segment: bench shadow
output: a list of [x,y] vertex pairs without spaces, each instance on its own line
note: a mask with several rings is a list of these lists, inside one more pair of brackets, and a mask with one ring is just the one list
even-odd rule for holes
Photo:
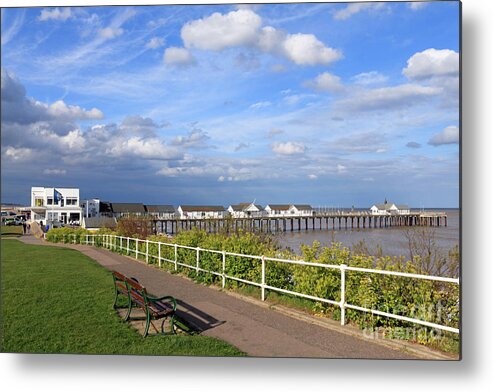
[[221,325],[225,323],[225,321],[218,320],[206,313],[192,305],[181,300],[177,299],[177,309],[176,314],[177,318],[185,323],[192,331],[196,333],[200,333],[205,331],[216,327]]

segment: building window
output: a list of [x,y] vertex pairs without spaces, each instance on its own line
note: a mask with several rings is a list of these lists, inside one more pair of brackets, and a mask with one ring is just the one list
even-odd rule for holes
[[53,205],[53,197],[47,197],[47,205]]
[[77,205],[77,198],[71,198],[67,197],[66,200],[66,204],[69,205]]
[[40,207],[44,206],[44,202],[43,198],[35,198],[35,205],[36,207]]

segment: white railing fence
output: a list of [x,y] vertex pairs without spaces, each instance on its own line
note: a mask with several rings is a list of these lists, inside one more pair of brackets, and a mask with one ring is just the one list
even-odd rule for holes
[[[65,235],[61,239],[64,243],[83,244],[103,247],[113,251],[119,251],[136,259],[140,256],[148,263],[157,262],[160,268],[164,262],[174,265],[174,270],[178,270],[179,266],[192,269],[197,273],[201,272],[215,275],[222,278],[222,287],[224,288],[228,279],[261,288],[261,300],[265,301],[265,291],[270,290],[333,305],[339,307],[341,312],[341,325],[345,324],[345,310],[350,309],[395,319],[459,334],[460,330],[457,328],[391,313],[354,305],[346,302],[346,275],[348,271],[372,274],[389,275],[413,279],[444,282],[458,285],[460,279],[383,270],[353,267],[344,264],[334,265],[276,258],[264,256],[241,254],[236,253],[175,244],[107,234],[83,234],[79,236],[73,234]],[[336,270],[340,270],[340,301],[318,297],[269,285],[266,281],[266,266],[268,262],[275,262]],[[239,278],[226,273],[226,257],[239,257],[254,260],[261,264],[261,276],[259,282]],[[219,255],[220,272],[201,267],[201,256],[208,253]],[[179,260],[179,249],[192,251],[196,254],[194,266],[183,262]],[[150,245],[157,246],[157,254],[148,251]],[[163,254],[173,254],[172,258],[163,257]],[[55,243],[60,239],[55,234]],[[172,252],[162,251],[166,248]]]

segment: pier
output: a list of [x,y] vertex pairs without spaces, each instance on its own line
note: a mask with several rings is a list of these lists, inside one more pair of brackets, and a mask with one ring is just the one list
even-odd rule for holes
[[175,234],[181,231],[197,228],[209,232],[234,232],[239,230],[272,233],[277,232],[288,232],[314,230],[335,230],[342,229],[346,230],[410,226],[447,226],[447,216],[445,212],[421,212],[402,214],[373,214],[366,212],[333,212],[329,213],[319,213],[309,216],[250,217],[240,218],[229,217],[225,218],[181,219],[152,219],[152,228],[155,233]]

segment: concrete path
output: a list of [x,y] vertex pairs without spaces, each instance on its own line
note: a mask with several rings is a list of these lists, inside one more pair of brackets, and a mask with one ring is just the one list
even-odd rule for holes
[[71,247],[95,260],[105,268],[118,271],[128,276],[136,277],[152,293],[158,296],[171,295],[177,298],[179,315],[198,328],[202,335],[215,337],[235,346],[250,356],[261,357],[359,358],[400,359],[416,359],[423,356],[388,347],[370,340],[331,329],[310,322],[310,316],[305,316],[305,320],[290,316],[271,309],[264,303],[228,294],[219,290],[201,285],[179,276],[171,274],[125,256],[119,255],[104,249],[81,245],[50,244],[31,236],[23,236],[18,239],[27,244]]

